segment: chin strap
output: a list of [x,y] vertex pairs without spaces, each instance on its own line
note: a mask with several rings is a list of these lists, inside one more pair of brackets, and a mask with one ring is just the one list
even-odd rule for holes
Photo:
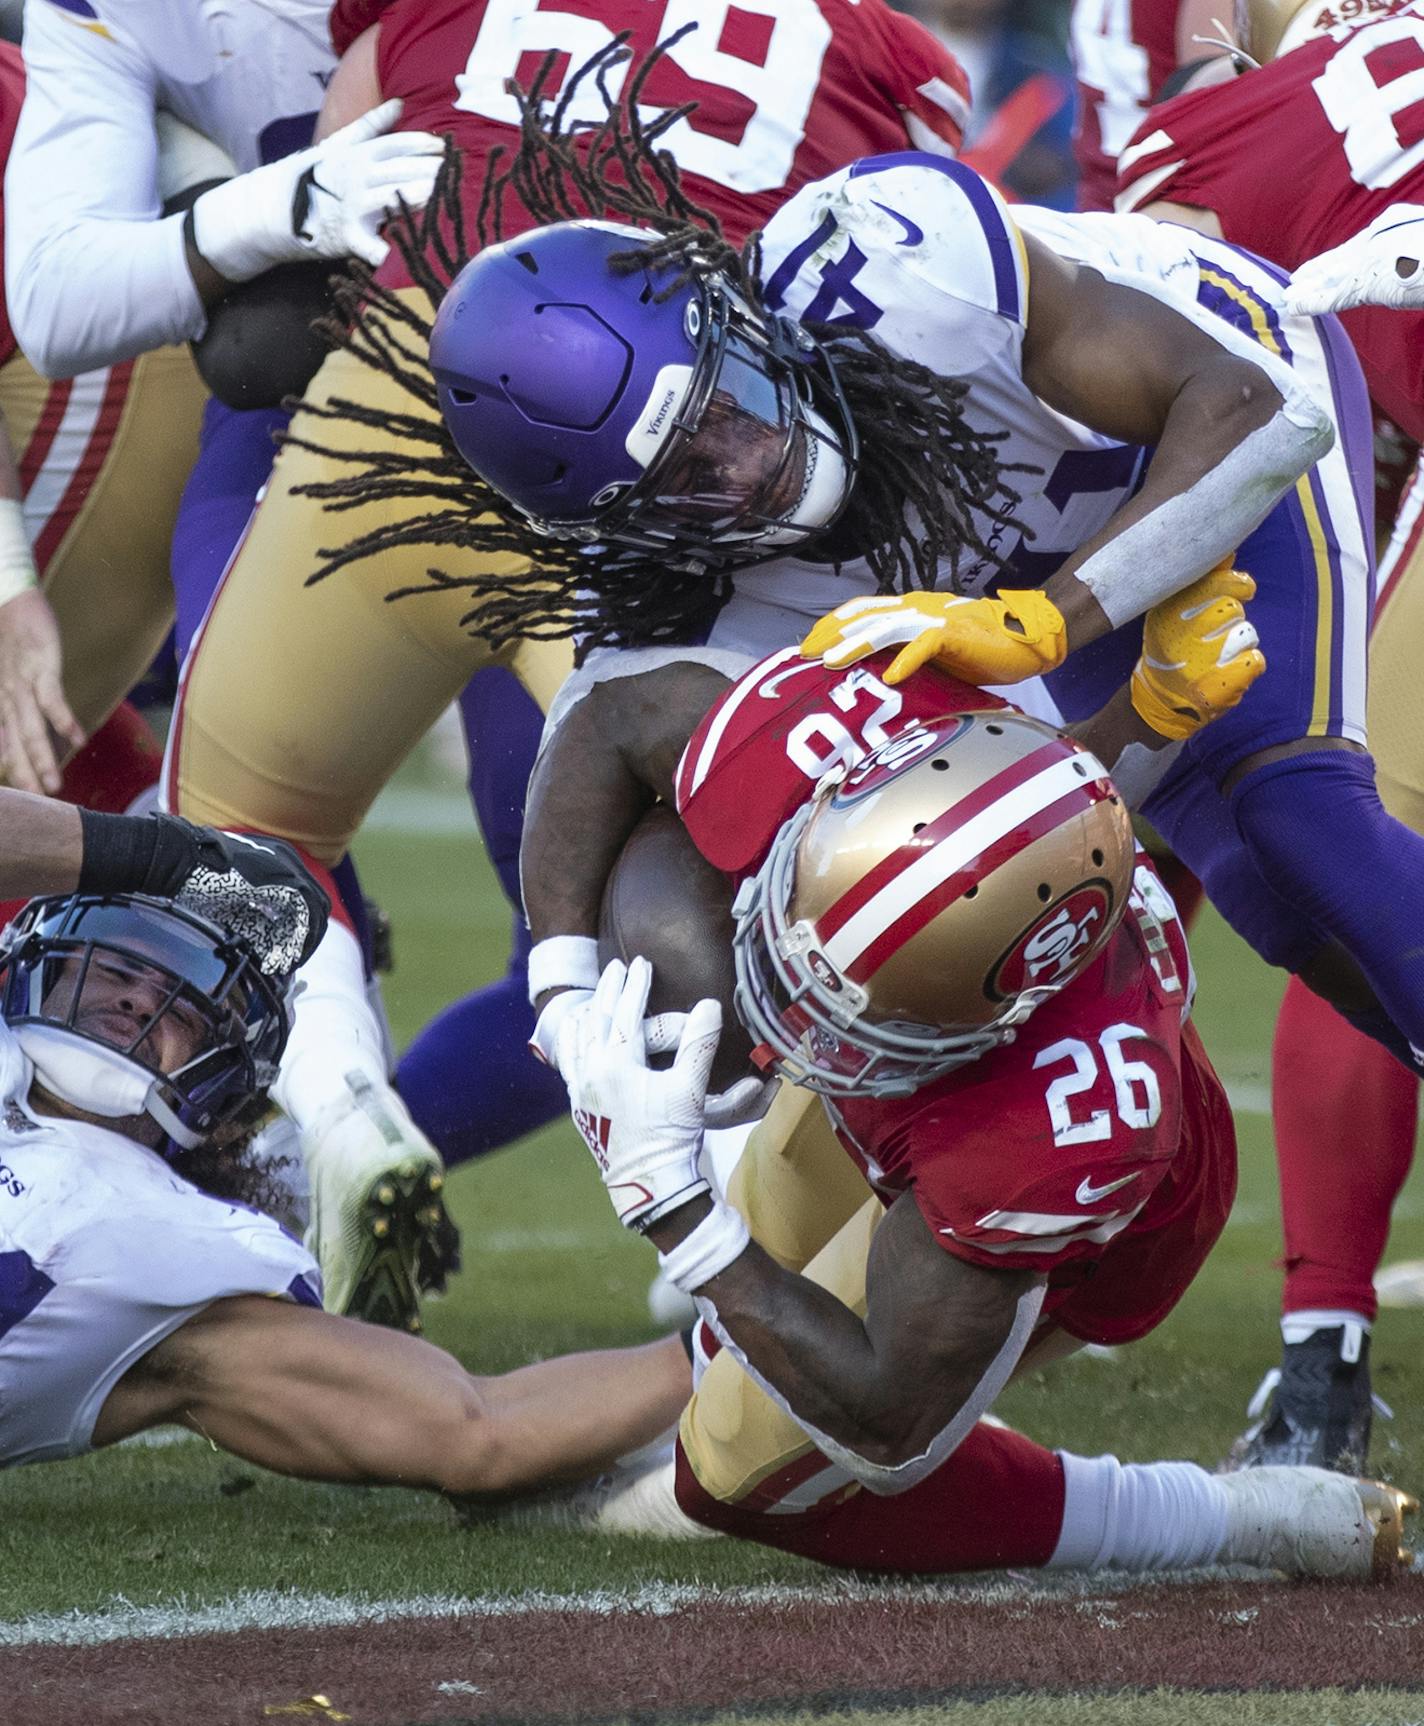
[[14,1034],[39,1083],[56,1098],[90,1114],[115,1120],[146,1113],[180,1148],[194,1149],[202,1142],[202,1136],[183,1124],[162,1097],[159,1080],[136,1062],[85,1037],[53,1025],[27,1024],[14,1027]]

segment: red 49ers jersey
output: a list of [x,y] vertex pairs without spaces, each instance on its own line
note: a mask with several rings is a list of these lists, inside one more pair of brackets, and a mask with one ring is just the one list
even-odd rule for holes
[[[639,58],[690,22],[697,25],[656,65],[643,91],[648,115],[695,100],[698,108],[660,139],[679,163],[688,195],[717,215],[730,239],[739,243],[798,188],[862,156],[914,148],[954,154],[968,111],[968,84],[958,63],[924,28],[879,0],[473,0],[395,0],[381,15],[377,65],[383,96],[404,98],[403,126],[451,135],[467,153],[466,206],[472,234],[485,160],[493,146],[514,147],[518,110],[507,81],[529,86],[549,50],[557,51],[560,82],[625,29]],[[568,116],[571,121],[602,119],[605,106],[592,80],[585,80]],[[510,192],[502,208],[506,235],[532,225]],[[628,69],[620,66],[608,75],[609,92],[616,96]],[[353,2],[369,17],[370,0]]]
[[836,766],[850,767],[904,731],[946,714],[1005,706],[999,698],[930,666],[896,687],[885,684],[878,675],[894,659],[894,650],[873,655],[848,670],[834,671],[802,656],[792,645],[753,666],[706,715],[683,754],[675,778],[675,805],[697,847],[713,865],[739,880],[757,869],[783,823],[806,799],[817,780]]
[[[1036,1011],[1011,1042],[905,1099],[848,1099],[829,1109],[845,1147],[888,1203],[908,1190],[944,1249],[983,1266],[1044,1272],[1050,1280],[1044,1312],[1083,1340],[1117,1342],[1143,1335],[1180,1299],[1223,1224],[1235,1191],[1235,1139],[1225,1094],[1187,1020],[1193,986],[1185,937],[1170,898],[1141,857],[1128,910],[1112,941],[1088,971]],[[825,773],[940,715],[1006,704],[931,667],[892,688],[879,678],[893,654],[877,654],[848,670],[831,670],[789,648],[751,669],[709,712],[683,754],[676,776],[676,805],[689,833],[708,860],[738,878],[758,867],[777,831]]]
[[1079,166],[1078,209],[1111,210],[1118,154],[1140,124],[1154,93],[1177,64],[1176,31],[1179,0],[1074,0],[1070,23],[1071,46],[1078,87],[1078,115],[1073,147]]
[[[1352,237],[1393,202],[1424,203],[1424,14],[1414,6],[1392,16],[1307,43],[1268,66],[1221,85],[1178,97],[1153,111],[1122,154],[1118,170],[1117,208],[1130,211],[1159,199],[1216,211],[1225,238],[1289,270]],[[1343,314],[1376,405],[1416,440],[1424,440],[1424,315],[1370,307]]]

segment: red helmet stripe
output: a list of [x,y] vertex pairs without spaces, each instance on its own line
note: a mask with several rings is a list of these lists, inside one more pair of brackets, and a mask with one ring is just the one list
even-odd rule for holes
[[1099,785],[1086,783],[1072,789],[989,846],[924,895],[916,898],[845,969],[845,974],[856,983],[862,984],[943,910],[1004,863],[1042,837],[1083,813],[1108,793]]
[[906,843],[888,854],[834,902],[817,921],[818,936],[825,943],[866,904],[908,866],[1001,798],[1053,763],[1064,758],[1065,746],[1060,740],[1046,742],[964,796]]

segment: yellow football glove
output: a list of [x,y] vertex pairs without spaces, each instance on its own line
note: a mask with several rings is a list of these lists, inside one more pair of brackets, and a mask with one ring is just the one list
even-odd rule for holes
[[930,592],[860,598],[848,602],[818,621],[801,645],[801,653],[838,669],[887,647],[906,643],[883,675],[887,684],[898,684],[931,660],[967,682],[982,685],[1011,684],[1053,669],[1062,663],[1067,651],[1065,621],[1055,605],[1039,590],[1022,590],[996,598],[971,599]]
[[1236,704],[1267,667],[1255,629],[1245,617],[1244,603],[1254,597],[1256,585],[1250,576],[1233,568],[1229,557],[1197,581],[1150,610],[1144,618],[1143,652],[1131,677],[1131,701],[1136,712],[1156,733],[1173,740],[1189,737]]

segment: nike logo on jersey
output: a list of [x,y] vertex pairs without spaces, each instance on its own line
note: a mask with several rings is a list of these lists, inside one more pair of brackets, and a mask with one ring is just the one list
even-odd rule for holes
[[1086,1176],[1079,1185],[1075,1194],[1075,1202],[1081,1206],[1091,1205],[1140,1177],[1140,1170],[1099,1187],[1094,1187]]
[[905,238],[896,243],[902,246],[917,246],[924,241],[924,230],[904,215],[877,200],[872,200],[876,205],[895,220],[905,231]]

